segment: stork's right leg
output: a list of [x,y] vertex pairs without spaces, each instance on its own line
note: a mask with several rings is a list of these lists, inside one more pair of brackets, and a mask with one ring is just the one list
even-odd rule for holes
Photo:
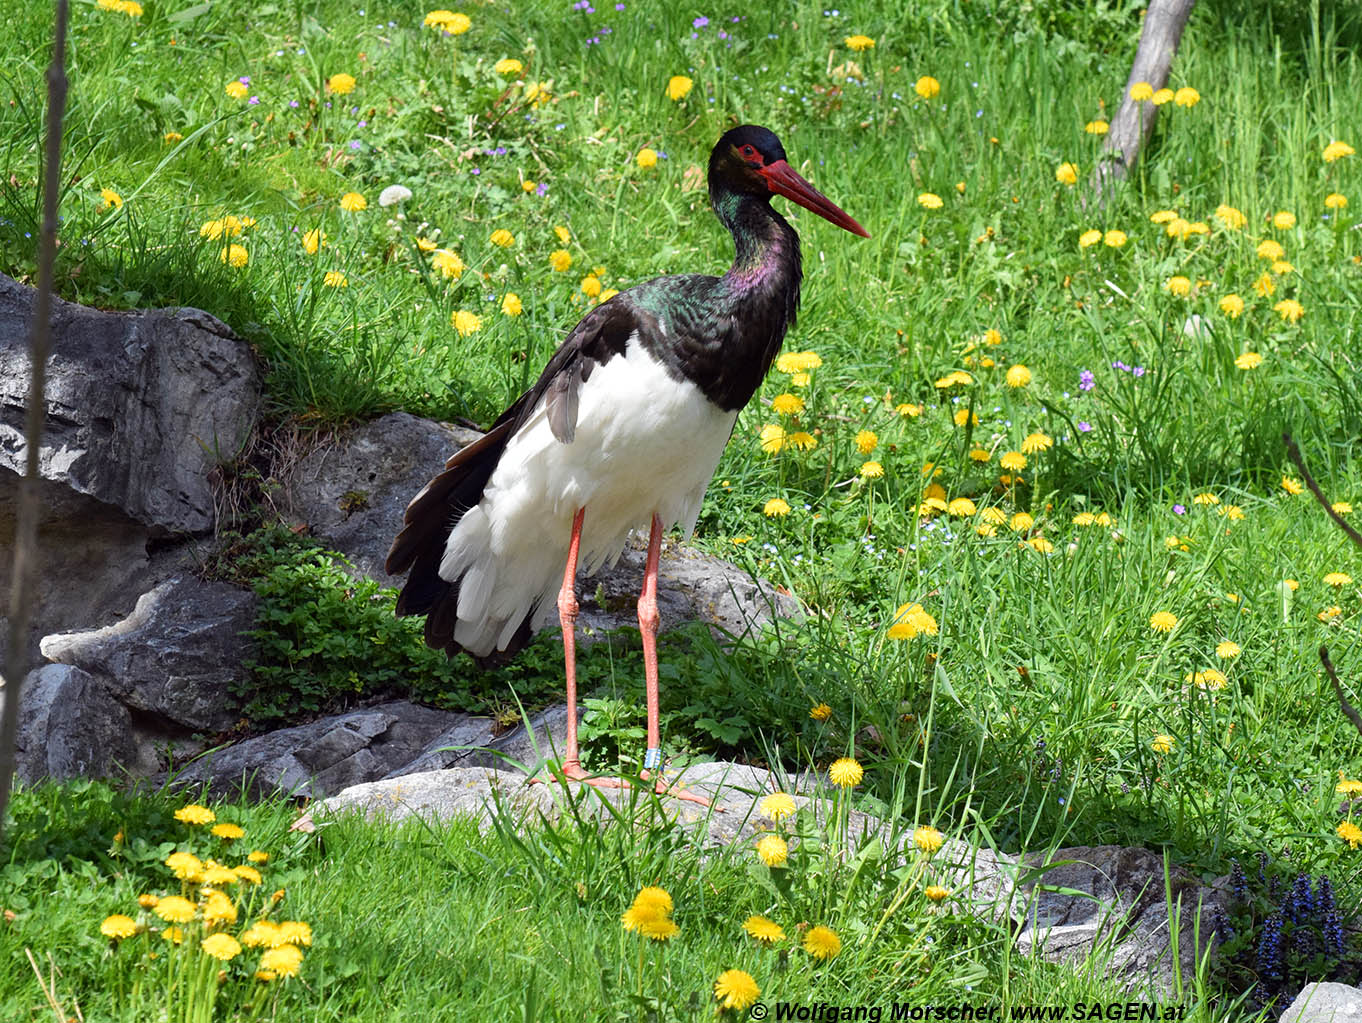
[[557,601],[564,649],[567,716],[566,757],[562,769],[568,777],[581,778],[586,776],[580,764],[577,735],[577,709],[575,663],[575,623],[578,616],[579,606],[575,593],[575,581],[585,508],[580,508],[574,518],[563,582]]

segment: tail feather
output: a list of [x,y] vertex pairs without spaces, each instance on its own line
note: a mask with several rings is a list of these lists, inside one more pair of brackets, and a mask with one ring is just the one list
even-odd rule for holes
[[[404,515],[404,526],[393,542],[385,562],[386,571],[393,575],[410,572],[399,595],[396,611],[399,616],[427,615],[424,632],[427,645],[453,655],[464,649],[455,639],[461,579],[447,580],[439,574],[449,536],[467,512],[477,505],[518,423],[523,400],[509,408],[486,435],[455,453],[446,463],[446,469],[431,480],[409,504]],[[528,618],[517,632],[513,648],[501,656],[516,652],[528,639],[530,634]]]

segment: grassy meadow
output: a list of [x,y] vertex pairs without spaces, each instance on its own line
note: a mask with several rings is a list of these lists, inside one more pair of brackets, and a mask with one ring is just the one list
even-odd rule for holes
[[[709,210],[702,169],[714,140],[734,123],[775,130],[792,165],[871,232],[860,240],[778,199],[804,241],[801,316],[783,359],[740,417],[693,541],[793,591],[811,611],[806,619],[724,646],[682,629],[662,649],[664,747],[679,762],[725,757],[802,771],[852,757],[864,772],[858,784],[826,784],[837,806],[884,814],[899,835],[930,827],[949,838],[1006,852],[1119,842],[1166,851],[1168,860],[1208,880],[1265,857],[1287,886],[1299,875],[1330,876],[1341,920],[1362,912],[1362,737],[1341,712],[1316,653],[1326,643],[1354,704],[1362,702],[1362,557],[1303,486],[1281,436],[1288,431],[1343,519],[1362,520],[1362,16],[1351,4],[1202,2],[1192,15],[1152,137],[1130,180],[1093,203],[1089,184],[1141,30],[1139,3],[845,0],[722,9],[643,2],[478,3],[432,12],[406,3],[79,2],[72,7],[58,284],[64,298],[114,308],[196,305],[229,322],[267,363],[271,427],[321,436],[394,409],[484,426],[533,379],[585,310],[658,273],[724,271],[731,246]],[[575,813],[519,833],[347,821],[315,836],[289,834],[293,808],[245,801],[213,806],[216,822],[176,820],[186,798],[79,782],[21,790],[0,847],[0,1019],[700,1019],[745,1016],[751,989],[766,1003],[1066,1005],[1125,999],[1101,955],[1063,968],[1017,955],[1004,928],[966,913],[933,864],[929,831],[906,865],[855,848],[835,823],[772,821],[789,842],[702,856],[644,800],[605,833]],[[34,274],[50,9],[18,5],[0,26],[0,271]],[[1186,979],[1173,998],[1192,1018],[1248,1020],[1306,975],[1359,980],[1328,953],[1330,923],[1275,954],[1262,937],[1283,915],[1278,892],[1247,908],[1221,961]],[[630,643],[602,644],[583,656],[590,764],[636,766],[642,753],[642,668]],[[553,699],[562,669],[553,635],[540,637],[513,676],[421,660],[411,631],[411,691],[432,703],[512,705]],[[270,590],[307,616],[307,574]],[[269,674],[268,719],[289,709],[290,681]],[[194,896],[182,923],[150,897]],[[307,922],[288,941],[255,920]],[[661,887],[674,904],[638,906],[639,889]]]

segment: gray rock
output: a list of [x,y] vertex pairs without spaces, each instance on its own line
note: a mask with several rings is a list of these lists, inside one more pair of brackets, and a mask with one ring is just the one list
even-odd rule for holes
[[175,785],[209,783],[212,793],[225,795],[245,789],[253,795],[280,794],[288,796],[320,798],[383,776],[420,756],[433,739],[448,730],[464,716],[398,701],[319,719],[308,724],[282,729],[211,751],[175,775]]
[[140,597],[131,615],[113,625],[93,631],[50,635],[41,641],[41,652],[49,661],[73,665],[106,680],[110,691],[128,707],[191,731],[223,731],[237,719],[230,709],[230,685],[246,680],[242,662],[253,655],[253,644],[240,634],[253,626],[258,597],[251,591],[219,582],[206,582],[192,576],[179,576],[163,583]]
[[1281,1016],[1279,1023],[1362,1023],[1362,988],[1338,983],[1329,982],[1307,984]]
[[479,436],[475,431],[448,426],[404,413],[392,413],[343,434],[304,457],[283,482],[289,512],[309,525],[311,533],[331,548],[345,554],[362,573],[388,586],[395,582],[382,568],[390,545],[400,528],[406,505],[455,451]]
[[98,777],[112,775],[133,756],[130,714],[97,679],[78,668],[66,665],[47,665],[27,675],[23,689],[17,743],[17,776],[21,781],[32,782],[45,778]]
[[[118,508],[156,534],[201,533],[212,529],[215,520],[212,476],[216,466],[235,457],[251,431],[260,403],[261,378],[248,345],[215,319],[195,309],[110,313],[54,299],[52,322],[52,351],[46,387],[47,420],[40,453],[41,476]],[[27,335],[36,292],[0,274],[0,467],[21,474],[27,456],[22,421],[30,372]]]

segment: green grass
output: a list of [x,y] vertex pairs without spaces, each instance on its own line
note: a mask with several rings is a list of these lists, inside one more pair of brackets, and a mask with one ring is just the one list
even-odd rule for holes
[[[751,13],[603,2],[591,15],[562,2],[470,7],[471,31],[442,38],[410,7],[324,3],[147,7],[137,20],[84,3],[74,8],[59,285],[63,296],[109,307],[197,304],[235,326],[266,359],[274,414],[294,425],[345,423],[396,408],[485,425],[515,396],[588,306],[583,277],[620,289],[659,273],[724,270],[729,253],[696,175],[720,131],[742,120],[773,127],[797,168],[871,231],[863,241],[799,212],[806,272],[800,321],[785,347],[821,357],[805,386],[778,370],[741,417],[701,517],[695,542],[791,589],[812,609],[808,621],[723,648],[701,632],[680,635],[663,654],[665,744],[677,757],[734,756],[803,768],[853,752],[867,768],[860,806],[1012,851],[1100,841],[1153,846],[1205,878],[1263,851],[1333,877],[1349,910],[1362,903],[1359,853],[1340,838],[1339,775],[1362,775],[1362,739],[1338,711],[1316,653],[1327,642],[1357,703],[1359,586],[1323,582],[1335,570],[1362,580],[1362,561],[1307,495],[1288,494],[1282,432],[1292,431],[1331,498],[1359,504],[1362,156],[1324,162],[1323,147],[1362,124],[1362,17],[1345,5],[1273,3],[1250,19],[1236,0],[1198,4],[1169,83],[1200,90],[1196,107],[1167,106],[1135,175],[1100,210],[1084,201],[1100,142],[1083,125],[1116,109],[1139,31],[1138,4],[934,4],[787,4]],[[763,986],[853,1002],[909,968],[927,1000],[954,998],[965,976],[990,1000],[1106,991],[1099,978],[1009,958],[999,936],[948,914],[926,962],[850,941],[894,900],[890,877],[847,894],[847,874],[816,875],[832,904],[791,903],[763,889],[749,851],[689,860],[664,829],[641,829],[593,866],[594,834],[534,831],[524,849],[462,829],[394,832],[354,822],[290,847],[304,881],[289,887],[320,941],[286,1010],[319,1018],[384,1018],[388,1003],[422,1015],[436,1003],[549,1019],[585,976],[590,1016],[634,1015],[635,946],[622,942],[617,919],[642,882],[669,887],[683,928],[647,988],[681,1018],[722,967],[748,963]],[[36,1004],[20,948],[72,948],[68,979],[104,954],[91,922],[130,894],[118,862],[14,846],[10,871],[37,871],[73,908],[7,947],[0,1005]],[[43,60],[27,58],[0,77],[0,269],[33,273]],[[587,659],[589,757],[599,766],[638,762],[642,700],[635,650],[607,645]],[[845,928],[848,950],[827,968],[749,958],[733,919],[764,904]],[[302,574],[279,585],[306,627],[310,599],[338,621],[334,649],[364,659],[355,637],[398,635],[308,591]],[[508,676],[476,674],[421,668],[420,696],[508,704]],[[50,13],[19,7],[0,30],[5,53],[45,53]],[[557,683],[552,637],[545,637],[511,681],[535,700]],[[201,226],[228,215],[250,219],[239,269]],[[940,631],[891,640],[896,608],[919,602]],[[762,451],[767,425],[814,434],[812,450]],[[1179,240],[1149,218],[1165,209],[1208,229]],[[464,272],[444,278],[417,239],[457,252]],[[999,466],[1035,432],[1051,438],[1017,472]],[[268,835],[287,814],[269,805],[237,809]],[[1088,229],[1125,231],[1125,246],[1078,244]],[[695,89],[678,103],[664,94],[670,75],[691,76]],[[84,1005],[108,998],[100,982],[70,980]],[[1246,214],[1243,230],[1227,230],[1213,214],[1224,203]],[[330,95],[324,81],[340,71],[358,79],[353,94]],[[382,209],[377,197],[391,183],[411,189],[408,202]],[[1257,254],[1266,239],[1282,244],[1290,271]],[[411,899],[419,872],[448,899]],[[771,408],[782,392],[804,399],[797,418]],[[1227,685],[1204,690],[1187,679],[1215,667]],[[460,309],[482,320],[463,337],[450,324]],[[922,74],[942,85],[930,102],[913,91]],[[1055,180],[1064,161],[1079,165],[1077,188]],[[645,145],[666,154],[652,169],[634,160]],[[1167,635],[1149,627],[1160,610],[1179,619]],[[1297,323],[1274,307],[1288,297],[1305,309]],[[528,82],[546,82],[547,103],[526,101]],[[247,98],[229,98],[224,85],[246,74]],[[300,239],[315,229],[327,245],[309,256]],[[853,32],[875,38],[872,51],[847,50]],[[1022,388],[1004,382],[1018,363],[1032,374]],[[500,311],[507,292],[524,302],[518,318]],[[548,256],[562,247],[574,262],[555,273]],[[524,62],[523,75],[493,70],[507,56]],[[1246,303],[1237,319],[1219,305],[1231,293]],[[347,192],[365,196],[365,211],[341,210]],[[1108,525],[1077,525],[1079,513],[1110,515]],[[957,369],[971,382],[938,388]],[[790,514],[762,514],[778,496]]]

